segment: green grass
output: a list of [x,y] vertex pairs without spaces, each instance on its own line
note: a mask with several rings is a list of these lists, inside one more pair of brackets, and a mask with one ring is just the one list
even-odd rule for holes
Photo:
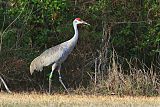
[[15,93],[11,94],[5,93],[0,93],[0,107],[160,107],[160,97],[142,97],[144,96],[139,97],[135,97],[127,96],[123,97],[113,96],[106,96],[84,95],[72,95],[56,94],[52,95],[36,93]]

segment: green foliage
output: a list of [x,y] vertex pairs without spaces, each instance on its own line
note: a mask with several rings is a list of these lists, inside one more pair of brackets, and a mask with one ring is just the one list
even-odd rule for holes
[[[70,76],[74,78],[70,78],[69,82],[72,83],[75,78],[75,74],[82,77],[82,80],[88,80],[88,76],[83,77],[84,72],[88,74],[94,71],[94,62],[95,58],[100,57],[99,52],[105,48],[107,51],[112,52],[111,47],[114,47],[118,55],[129,60],[135,57],[137,58],[147,66],[156,65],[154,66],[159,66],[160,45],[160,6],[160,2],[157,0],[134,0],[130,1],[122,0],[101,0],[95,1],[90,0],[86,1],[69,0],[0,0],[0,26],[0,42],[2,45],[3,54],[0,53],[1,59],[3,59],[2,64],[5,69],[1,71],[9,72],[7,68],[12,72],[12,68],[15,67],[13,71],[17,72],[16,67],[14,62],[17,62],[17,66],[19,64],[18,59],[21,59],[25,61],[24,65],[27,64],[22,70],[22,67],[19,71],[24,70],[24,72],[29,72],[29,66],[30,62],[44,50],[49,47],[53,46],[70,39],[74,32],[73,31],[72,22],[75,17],[80,17],[92,25],[88,27],[81,26],[79,30],[80,35],[77,47],[74,51],[70,58],[71,63],[64,65],[64,68],[67,68],[67,71],[74,71],[68,73],[66,79]],[[105,64],[103,66],[99,64],[100,69],[105,68],[104,72],[108,70],[108,66],[110,62],[107,62],[110,56],[106,56],[103,60],[101,64]],[[111,27],[111,34],[109,40],[109,44],[107,48],[102,42],[105,38],[105,34],[107,31],[107,36],[109,35],[108,30]],[[145,88],[150,86],[150,84],[145,84],[149,86],[144,86],[145,80],[143,85],[139,83],[133,87],[136,91],[135,87],[137,87],[137,92],[141,93],[143,89],[138,87],[140,85]],[[13,63],[11,67],[5,67],[4,61],[7,63],[7,61]],[[78,70],[83,71],[82,76],[78,73],[73,74],[73,72]],[[86,87],[89,82],[88,82],[82,82]],[[119,88],[117,88],[123,84],[118,84],[120,85],[116,87],[119,93]],[[8,50],[14,51],[7,54]],[[128,69],[128,67],[124,66],[124,69]],[[138,66],[136,66],[136,70],[138,70]],[[127,74],[130,70],[126,70]],[[156,73],[157,68],[154,68]],[[122,58],[117,60],[123,60]],[[130,76],[129,79],[133,79]],[[143,73],[141,75],[143,78]],[[26,74],[26,79],[28,76]],[[13,53],[9,56],[10,53]]]
[[[18,18],[12,25],[9,29],[12,31],[10,33],[10,31],[6,33],[6,36],[4,36],[4,43],[6,43],[12,44],[12,45],[17,42],[15,41],[21,39],[21,43],[20,44],[22,49],[25,45],[25,48],[28,44],[28,48],[29,48],[31,43],[34,42],[35,43],[31,45],[35,45],[40,47],[47,43],[48,37],[52,32],[57,30],[57,25],[58,27],[66,15],[63,15],[62,12],[66,11],[68,6],[68,2],[65,0],[20,0],[13,0],[9,1],[6,1],[6,3],[11,4],[7,6],[9,7],[1,8],[2,11],[6,10],[2,17],[5,17],[5,19],[0,22],[4,23],[3,22],[5,23],[5,28],[2,29],[4,29],[18,17]],[[9,44],[7,47],[10,48]],[[11,39],[11,38],[15,38],[16,39]],[[6,48],[6,45],[4,44],[5,46]],[[13,43],[10,42],[12,41]],[[7,14],[7,18],[6,16]]]

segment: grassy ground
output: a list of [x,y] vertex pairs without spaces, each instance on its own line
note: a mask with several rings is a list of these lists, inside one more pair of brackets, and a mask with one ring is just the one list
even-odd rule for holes
[[5,93],[0,93],[0,107],[160,107],[160,97],[133,97],[127,96],[123,97],[111,96],[106,96],[82,95],[70,95],[56,94],[52,95],[35,93],[15,93],[11,94]]

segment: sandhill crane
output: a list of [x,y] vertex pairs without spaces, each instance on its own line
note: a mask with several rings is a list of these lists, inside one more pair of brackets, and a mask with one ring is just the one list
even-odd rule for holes
[[51,80],[53,72],[56,68],[58,68],[59,78],[60,83],[63,85],[64,89],[68,92],[68,91],[61,78],[61,76],[60,71],[62,62],[64,62],[75,46],[77,42],[78,38],[78,30],[77,26],[78,24],[82,24],[91,25],[89,24],[88,23],[84,21],[79,18],[75,18],[74,22],[73,20],[73,25],[75,33],[73,37],[69,40],[60,44],[50,48],[45,51],[39,56],[34,59],[31,63],[30,66],[30,70],[31,76],[35,69],[37,71],[42,71],[44,66],[47,66],[52,64],[52,70],[49,76],[49,95],[51,91]]

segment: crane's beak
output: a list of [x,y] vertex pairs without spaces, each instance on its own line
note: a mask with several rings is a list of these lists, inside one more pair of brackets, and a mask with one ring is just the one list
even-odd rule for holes
[[82,24],[91,25],[86,22],[82,20],[82,22],[81,20]]

